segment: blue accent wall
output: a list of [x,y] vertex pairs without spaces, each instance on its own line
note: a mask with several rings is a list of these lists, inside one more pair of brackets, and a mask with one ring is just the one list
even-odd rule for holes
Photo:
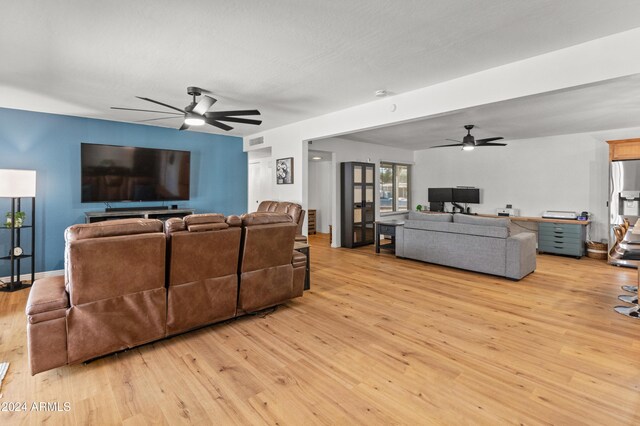
[[[81,203],[81,184],[80,143],[90,143],[186,150],[191,152],[191,164],[190,201],[165,202],[195,209],[199,212],[218,212],[226,215],[245,213],[247,204],[247,155],[243,151],[242,138],[102,120],[0,108],[0,169],[29,169],[37,171],[36,213],[36,272],[63,269],[64,229],[70,225],[84,222],[84,211],[104,210],[105,203]],[[9,255],[9,231],[0,229],[0,256]],[[141,207],[158,205],[162,202],[112,203],[112,207]],[[4,214],[10,210],[9,199],[0,199],[0,219],[4,224]],[[23,230],[21,246],[30,253],[30,231]],[[0,276],[9,276],[8,261],[0,260]],[[22,210],[30,214],[30,200],[24,200]],[[30,271],[30,262],[24,259],[22,273]]]

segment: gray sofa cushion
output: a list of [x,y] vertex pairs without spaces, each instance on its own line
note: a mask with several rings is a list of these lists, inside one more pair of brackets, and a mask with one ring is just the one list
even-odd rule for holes
[[436,222],[452,222],[452,214],[448,213],[432,212],[418,212],[410,211],[408,218],[410,220],[416,220]]
[[510,224],[510,219],[506,218],[495,218],[485,217],[473,215],[459,214],[455,214],[453,218],[453,222],[456,223],[485,226],[490,226],[503,227],[508,228]]
[[509,232],[508,228],[498,226],[476,225],[457,223],[452,223],[436,222],[424,220],[406,220],[404,227],[406,229],[415,229],[447,233],[460,234],[464,234],[487,237],[500,238],[506,238],[509,236]]

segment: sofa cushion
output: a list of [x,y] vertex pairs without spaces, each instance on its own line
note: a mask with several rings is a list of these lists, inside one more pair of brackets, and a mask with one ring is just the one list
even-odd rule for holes
[[241,226],[242,225],[242,221],[240,217],[236,215],[231,215],[226,218],[226,223],[231,227]]
[[188,232],[203,232],[208,231],[223,230],[229,228],[229,225],[226,223],[202,223],[200,224],[188,225]]
[[184,217],[184,221],[187,227],[198,224],[211,223],[225,223],[225,218],[223,214],[213,213],[208,213],[204,214],[195,214],[189,215]]
[[183,218],[170,218],[164,222],[165,232],[166,235],[169,236],[173,233],[187,230],[186,229],[186,225]]
[[478,216],[474,215],[460,214],[454,214],[453,217],[453,222],[456,223],[485,226],[490,226],[503,227],[508,228],[510,224],[510,219],[506,218],[495,218]]
[[404,227],[406,229],[417,229],[437,232],[459,234],[464,234],[487,237],[498,238],[507,238],[509,235],[508,228],[498,226],[476,225],[457,223],[436,222],[423,220],[406,220]]
[[410,220],[419,220],[437,222],[452,222],[452,214],[448,213],[436,212],[418,212],[410,211],[408,218]]
[[160,220],[154,219],[120,219],[94,223],[73,225],[67,228],[65,232],[65,237],[66,241],[74,241],[86,239],[139,234],[161,232],[163,231],[163,224]]
[[257,212],[245,214],[241,216],[242,222],[245,227],[248,226],[283,223],[293,222],[292,218],[289,214],[270,212]]

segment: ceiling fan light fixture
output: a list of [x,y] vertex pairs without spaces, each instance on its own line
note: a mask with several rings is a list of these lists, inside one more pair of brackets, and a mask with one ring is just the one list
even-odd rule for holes
[[203,117],[199,116],[196,114],[190,113],[186,113],[184,123],[190,126],[200,126],[205,124],[205,121]]
[[462,149],[464,151],[470,151],[475,149],[475,146],[472,144],[463,144]]

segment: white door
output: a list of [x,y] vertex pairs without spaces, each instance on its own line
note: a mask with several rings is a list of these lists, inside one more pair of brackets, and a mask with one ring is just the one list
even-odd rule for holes
[[272,184],[271,180],[272,170],[270,159],[263,159],[265,160],[249,163],[248,174],[249,172],[248,187],[248,212],[255,212],[260,202],[266,200],[272,199]]

